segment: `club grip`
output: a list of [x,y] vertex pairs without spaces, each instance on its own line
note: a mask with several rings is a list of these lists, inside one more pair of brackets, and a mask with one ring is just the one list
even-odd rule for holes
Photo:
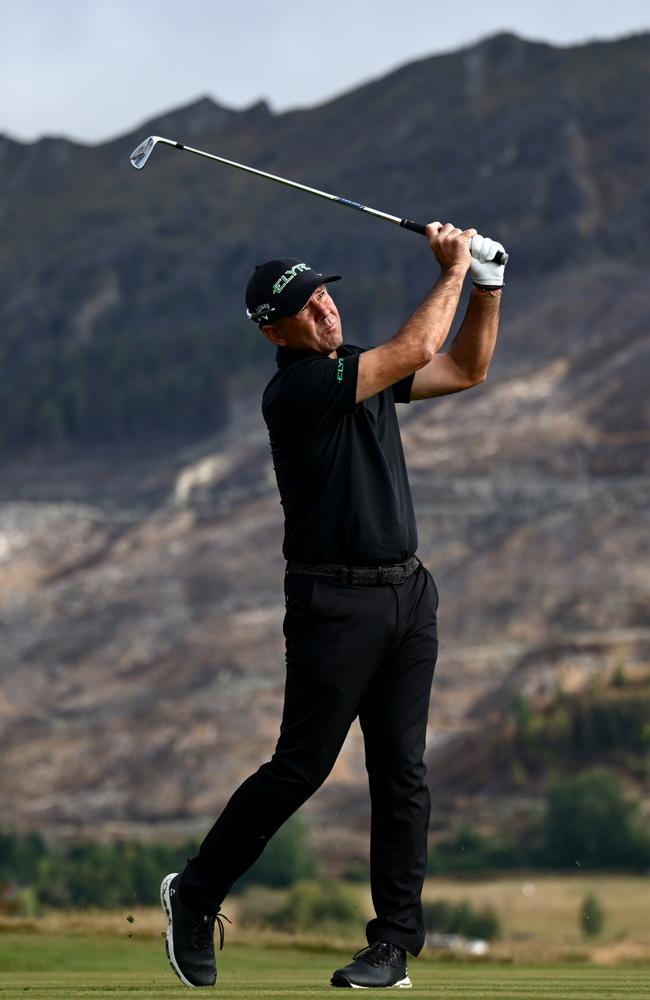
[[[426,226],[407,219],[402,219],[399,224],[404,228],[422,235],[426,235]],[[507,263],[509,256],[507,252],[498,251],[493,259],[499,265]]]
[[400,222],[400,226],[411,231],[418,233],[422,235],[426,235],[426,228],[425,226],[407,219],[402,219]]

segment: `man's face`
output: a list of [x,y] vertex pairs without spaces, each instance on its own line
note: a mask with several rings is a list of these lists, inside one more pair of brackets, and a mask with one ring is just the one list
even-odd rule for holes
[[261,327],[262,332],[273,344],[299,350],[312,350],[319,353],[332,355],[342,343],[342,331],[340,317],[336,306],[325,285],[321,285],[314,292],[299,312],[291,316],[282,318]]

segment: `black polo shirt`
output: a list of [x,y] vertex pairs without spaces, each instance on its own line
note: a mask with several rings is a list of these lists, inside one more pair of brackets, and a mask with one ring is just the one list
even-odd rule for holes
[[359,358],[362,348],[342,344],[335,359],[320,354],[281,348],[277,351],[278,370],[263,393],[262,410],[269,431],[274,466],[285,517],[285,536],[283,550],[284,558],[306,563],[333,563],[351,565],[375,565],[402,562],[414,554],[417,546],[416,525],[395,407],[395,402],[409,403],[413,375],[357,405],[355,401]]

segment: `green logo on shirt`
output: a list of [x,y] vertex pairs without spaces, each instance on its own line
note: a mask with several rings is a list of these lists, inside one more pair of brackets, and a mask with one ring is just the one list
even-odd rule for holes
[[338,359],[337,378],[338,382],[342,382],[343,378],[344,364],[344,359]]

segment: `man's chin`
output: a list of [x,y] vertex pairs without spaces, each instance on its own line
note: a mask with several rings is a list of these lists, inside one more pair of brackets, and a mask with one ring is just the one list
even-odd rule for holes
[[343,341],[342,332],[339,328],[339,330],[335,331],[327,338],[326,345],[329,351],[335,350],[340,347]]

